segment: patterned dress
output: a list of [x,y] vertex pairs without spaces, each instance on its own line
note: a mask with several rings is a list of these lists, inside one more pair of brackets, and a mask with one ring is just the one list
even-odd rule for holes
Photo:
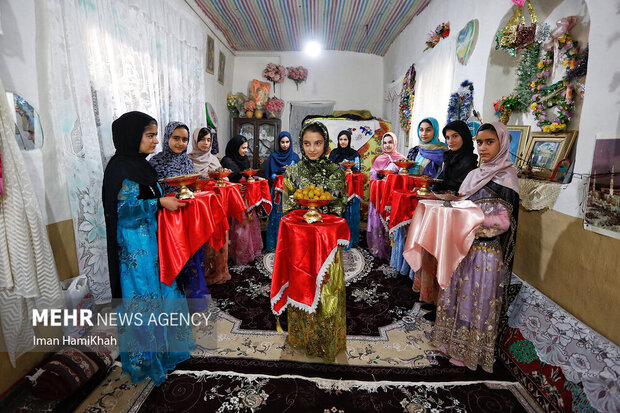
[[461,262],[452,276],[450,285],[439,293],[437,308],[437,314],[432,340],[433,344],[452,357],[465,363],[468,368],[475,370],[479,364],[485,371],[492,372],[494,361],[494,354],[505,287],[509,283],[509,279],[516,228],[518,197],[515,192],[513,197],[499,196],[511,190],[491,182],[470,197],[484,212],[485,220],[477,232],[476,237],[467,255]]
[[139,199],[140,189],[137,183],[125,179],[118,195],[118,219],[117,234],[123,304],[117,308],[120,321],[125,313],[126,316],[140,314],[143,322],[140,326],[136,321],[130,325],[119,325],[119,348],[124,373],[130,374],[133,384],[150,377],[159,386],[165,379],[166,372],[175,368],[178,363],[189,358],[189,352],[194,346],[191,325],[174,327],[147,323],[151,315],[157,317],[161,314],[181,313],[187,314],[189,310],[185,298],[174,281],[170,287],[159,281],[157,233],[157,199]]

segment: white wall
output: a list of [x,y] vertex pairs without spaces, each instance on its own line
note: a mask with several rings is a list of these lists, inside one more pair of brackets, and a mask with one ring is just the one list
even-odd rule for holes
[[[514,71],[519,61],[514,58],[514,65],[507,65],[506,58],[498,57],[495,51],[495,33],[509,18],[513,4],[507,1],[445,0],[432,2],[423,12],[412,21],[391,46],[384,58],[384,84],[401,78],[411,64],[421,61],[427,33],[436,27],[439,23],[449,21],[451,26],[451,36],[456,35],[466,22],[477,17],[479,21],[479,30],[477,42],[466,66],[457,65],[453,88],[465,79],[474,82],[474,108],[482,111],[484,120],[496,120],[492,107],[493,101],[515,88]],[[589,33],[582,27],[575,28],[572,32],[578,40],[590,39],[590,51],[585,96],[582,102],[578,101],[577,106],[581,106],[581,122],[575,122],[571,128],[580,128],[580,133],[576,144],[575,173],[590,173],[596,133],[611,137],[617,137],[620,130],[620,101],[617,97],[620,86],[620,36],[615,28],[618,20],[618,5],[606,0],[586,0],[585,7],[583,0],[548,1],[534,0],[533,5],[539,17],[539,22],[546,21],[554,29],[556,19],[574,14],[584,16],[579,24],[591,27]],[[572,183],[564,187],[554,209],[565,214],[581,217],[582,188],[588,182],[574,176]],[[531,116],[513,116],[511,123],[533,124],[532,131],[540,131]]]
[[366,109],[371,111],[374,116],[381,117],[383,113],[383,85],[381,80],[383,76],[383,59],[379,56],[359,53],[338,51],[322,51],[318,57],[312,58],[301,52],[237,53],[233,78],[232,93],[242,92],[247,95],[249,85],[253,79],[266,81],[262,73],[267,64],[271,62],[286,66],[305,66],[309,72],[307,81],[300,84],[298,91],[294,82],[288,78],[282,83],[276,85],[275,95],[287,102],[282,117],[282,130],[288,130],[290,108],[289,101],[321,101],[330,100],[335,101],[334,110]]

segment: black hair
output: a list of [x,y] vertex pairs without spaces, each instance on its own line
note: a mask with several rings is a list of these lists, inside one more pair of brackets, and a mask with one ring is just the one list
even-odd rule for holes
[[477,134],[482,131],[486,130],[490,130],[499,136],[497,132],[497,131],[493,125],[489,123],[485,123],[480,126],[477,132]]
[[325,136],[323,128],[322,128],[316,123],[311,123],[303,129],[302,140],[307,131],[313,132],[317,132],[326,140],[327,140],[327,136]]
[[204,139],[207,135],[211,134],[211,130],[207,127],[202,127],[199,131],[198,135],[197,142],[199,142]]
[[150,121],[145,125],[144,130],[146,131],[147,128],[151,126],[157,126],[158,124],[156,120],[154,119]]

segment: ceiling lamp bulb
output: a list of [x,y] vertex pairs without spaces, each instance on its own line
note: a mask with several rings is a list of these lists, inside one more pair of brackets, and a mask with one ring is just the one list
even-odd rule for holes
[[314,57],[318,56],[320,54],[321,50],[321,46],[318,42],[314,41],[311,41],[307,43],[305,47],[305,51],[309,56]]

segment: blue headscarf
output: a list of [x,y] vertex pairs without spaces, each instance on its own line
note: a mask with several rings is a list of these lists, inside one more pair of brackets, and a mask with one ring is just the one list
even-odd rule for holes
[[[292,138],[288,131],[281,131],[277,139],[276,145],[276,149],[268,158],[265,168],[265,177],[271,180],[271,175],[274,174],[278,175],[284,173],[285,171],[283,167],[286,166],[291,165],[291,163],[298,163],[300,159],[298,155],[293,150]],[[290,145],[287,151],[282,150],[280,142],[285,136],[290,140]]]
[[[410,150],[408,158],[417,162],[417,166],[413,168],[419,173],[433,177],[436,177],[439,173],[443,162],[444,152],[449,149],[447,145],[439,140],[439,125],[437,120],[432,117],[428,117],[419,122],[418,127],[418,131],[419,145]],[[431,124],[433,128],[433,139],[426,143],[422,142],[419,131],[420,125],[425,122]]]

